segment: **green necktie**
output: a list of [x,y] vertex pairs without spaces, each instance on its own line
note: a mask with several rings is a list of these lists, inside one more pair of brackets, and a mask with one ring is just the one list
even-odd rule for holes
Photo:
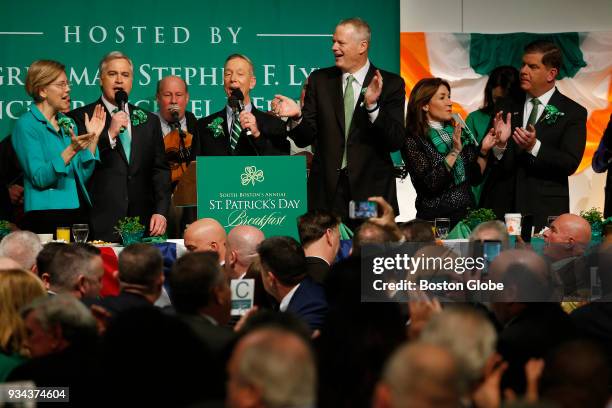
[[[131,137],[127,128],[125,128],[120,132],[119,136],[118,136],[121,142],[128,163],[130,162],[131,144]],[[118,107],[113,110],[113,114],[118,112],[119,111]]]
[[534,98],[530,101],[532,105],[532,109],[529,117],[527,122],[527,126],[525,127],[529,127],[529,125],[531,125],[535,126],[536,120],[537,122],[538,110],[538,106],[542,103],[536,98]]
[[354,90],[352,84],[355,79],[351,74],[347,78],[347,82],[344,93],[344,107],[345,129],[345,143],[342,160],[341,168],[344,169],[347,165],[347,153],[348,137],[351,125],[351,123],[355,107],[354,94]]
[[232,152],[234,151],[236,147],[242,131],[241,125],[239,119],[239,115],[238,111],[237,111],[233,113],[233,119],[230,137],[230,145]]

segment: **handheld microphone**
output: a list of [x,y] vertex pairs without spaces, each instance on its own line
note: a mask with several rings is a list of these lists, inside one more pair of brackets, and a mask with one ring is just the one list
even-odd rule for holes
[[[233,110],[239,113],[243,111],[244,107],[244,96],[243,92],[239,89],[232,89],[230,95],[228,99],[228,103]],[[252,132],[249,128],[245,128],[247,136],[252,136]]]
[[[128,94],[122,89],[120,89],[115,92],[115,101],[118,107],[119,111],[125,111],[125,107],[127,103],[128,99]],[[125,127],[122,126],[120,130],[121,132],[125,131]]]

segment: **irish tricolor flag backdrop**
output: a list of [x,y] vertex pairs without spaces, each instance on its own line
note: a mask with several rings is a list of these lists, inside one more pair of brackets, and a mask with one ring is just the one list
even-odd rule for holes
[[421,78],[434,76],[446,79],[451,83],[455,110],[465,116],[470,112],[478,109],[482,106],[484,89],[490,70],[501,65],[512,65],[520,69],[522,51],[525,45],[536,39],[550,39],[560,45],[564,54],[564,66],[556,84],[560,91],[588,109],[587,143],[583,158],[578,170],[570,179],[571,211],[575,212],[595,206],[603,209],[603,188],[605,181],[604,175],[595,175],[590,167],[591,160],[612,112],[612,32],[535,34],[527,33],[493,34],[469,34],[406,32],[400,38],[401,74],[406,83],[406,95]]

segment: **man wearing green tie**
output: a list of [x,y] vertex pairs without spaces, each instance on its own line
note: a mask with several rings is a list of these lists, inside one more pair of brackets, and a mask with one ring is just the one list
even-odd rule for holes
[[98,143],[100,154],[100,162],[96,167],[88,185],[88,190],[92,199],[92,207],[89,219],[93,238],[116,243],[119,239],[114,230],[118,220],[126,216],[139,216],[149,235],[161,235],[165,233],[170,199],[170,173],[166,157],[160,123],[155,115],[127,102],[133,83],[133,65],[131,60],[122,52],[114,51],[105,56],[100,63],[99,71],[102,96],[98,101],[72,111],[68,115],[74,119],[80,132],[84,127],[84,118],[86,113],[90,116],[95,104],[102,104],[107,111],[105,127]]
[[523,104],[514,107],[513,112],[508,113],[505,121],[499,120],[501,135],[493,152],[495,159],[489,161],[491,173],[483,189],[482,207],[494,209],[500,220],[507,213],[533,214],[536,232],[546,225],[548,216],[556,216],[569,212],[569,198],[568,177],[576,171],[582,158],[586,141],[586,109],[574,101],[561,94],[555,86],[556,79],[561,69],[563,57],[561,50],[556,44],[545,41],[535,41],[526,46],[520,73],[521,88],[527,93]]
[[383,196],[399,214],[397,199],[394,168],[390,153],[401,149],[405,144],[404,111],[405,95],[404,82],[398,75],[378,69],[370,61],[368,57],[371,39],[371,29],[367,22],[359,18],[352,18],[340,21],[334,32],[332,50],[336,66],[314,71],[309,77],[303,108],[286,96],[278,95],[272,103],[276,115],[290,118],[289,125],[291,129],[289,135],[299,147],[317,144],[308,181],[308,210],[322,209],[335,212],[347,221],[349,200],[366,200],[372,196]]

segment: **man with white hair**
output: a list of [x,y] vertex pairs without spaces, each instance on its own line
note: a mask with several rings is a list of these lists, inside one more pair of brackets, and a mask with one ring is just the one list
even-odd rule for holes
[[262,328],[248,334],[237,343],[228,365],[227,406],[231,408],[248,408],[252,407],[269,408],[311,408],[315,406],[317,378],[313,354],[309,346],[298,335],[282,329],[274,328]]
[[278,94],[272,103],[275,114],[284,117],[289,117],[290,137],[299,148],[316,143],[316,151],[308,181],[308,210],[323,209],[332,211],[347,221],[350,200],[367,200],[372,196],[382,196],[399,215],[393,162],[389,153],[403,148],[405,139],[404,118],[405,92],[403,79],[395,74],[378,69],[369,61],[369,51],[371,43],[371,29],[367,22],[359,18],[350,18],[340,22],[335,29],[332,48],[336,66],[316,70],[309,76],[303,109],[291,98]]
[[166,158],[160,122],[157,116],[128,103],[128,96],[132,89],[134,73],[133,64],[129,57],[119,51],[113,51],[103,57],[99,66],[101,97],[98,101],[69,112],[68,116],[74,119],[81,134],[85,129],[84,120],[86,114],[91,116],[96,105],[102,104],[106,111],[106,124],[98,144],[100,159],[88,185],[93,204],[90,214],[92,237],[106,241],[117,241],[118,237],[114,229],[119,219],[128,216],[139,216],[150,236],[165,234],[170,203],[170,172]]
[[29,231],[15,231],[4,237],[0,243],[0,256],[10,258],[19,263],[21,268],[35,272],[36,270],[36,258],[42,247],[39,237],[35,234]]
[[490,361],[495,358],[495,351],[497,336],[494,326],[484,313],[470,307],[464,306],[444,309],[441,313],[435,314],[421,332],[420,340],[426,343],[437,345],[446,349],[452,353],[456,361],[462,382],[462,392],[467,403],[470,398],[470,394],[479,385],[485,374],[485,368]]

